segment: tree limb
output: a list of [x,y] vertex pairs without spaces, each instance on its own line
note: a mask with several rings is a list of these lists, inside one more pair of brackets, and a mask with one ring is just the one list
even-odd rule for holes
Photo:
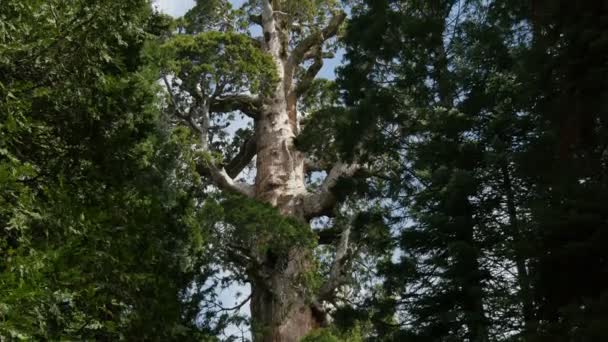
[[[252,198],[254,195],[254,187],[248,184],[241,182],[235,182],[232,175],[231,177],[224,168],[220,168],[212,163],[201,164],[196,167],[200,174],[210,176],[213,182],[218,188],[247,196]],[[200,135],[201,144],[201,148],[204,152],[208,150],[208,136],[209,120],[208,116],[210,110],[206,106],[201,114],[202,124],[198,125],[191,113],[184,113],[180,111],[177,105],[177,98],[166,75],[163,75],[163,80],[168,92],[177,117],[188,122],[191,127]],[[251,108],[256,100],[255,98],[247,95],[236,95],[217,99],[213,103],[222,108],[233,108],[241,110],[240,106],[246,109]],[[237,175],[242,169],[241,164],[244,161],[232,161],[230,170]],[[242,152],[246,154],[239,157],[244,160],[250,153],[250,149]],[[255,145],[253,149],[255,154]]]
[[254,188],[253,186],[243,182],[236,182],[233,178],[229,176],[224,168],[219,168],[212,164],[207,163],[203,165],[202,163],[197,166],[197,168],[200,174],[209,176],[217,187],[221,189],[246,196],[250,198],[254,198]]
[[332,168],[323,182],[318,192],[310,194],[304,198],[304,214],[306,218],[311,218],[323,215],[330,215],[337,202],[337,199],[333,191],[339,180],[342,178],[352,177],[361,167],[358,163],[349,164],[339,161]]
[[257,150],[257,141],[255,135],[246,140],[242,145],[238,153],[225,167],[227,173],[230,177],[234,178],[240,174],[243,169],[247,166],[256,154]]
[[243,306],[249,302],[252,297],[252,294],[249,294],[241,303],[237,304],[232,307],[223,307],[222,305],[218,304],[217,304],[219,308],[223,311],[231,311],[240,310]]
[[[184,121],[198,134],[202,149],[206,151],[208,147],[209,129],[210,124],[209,119],[209,111],[205,101],[199,102],[195,101],[196,104],[187,114],[179,109],[177,95],[174,93],[166,75],[162,76],[166,89],[170,96],[170,100],[174,110],[174,114],[180,119]],[[200,119],[200,124],[196,123],[197,119]],[[194,116],[192,112],[194,112]]]
[[311,86],[314,79],[323,66],[323,55],[320,47],[318,47],[317,52],[314,58],[313,64],[309,66],[300,80],[297,86],[296,91],[296,96],[300,96],[304,94]]
[[243,182],[235,182],[226,172],[224,168],[220,169],[214,166],[211,166],[211,175],[216,185],[226,190],[234,192],[239,193],[248,197],[253,198],[254,196],[254,187],[250,185]]
[[242,94],[231,95],[216,97],[211,101],[210,110],[212,112],[230,112],[239,110],[246,115],[254,119],[259,117],[261,109],[261,101],[258,97]]
[[341,11],[333,15],[326,27],[321,30],[315,32],[302,40],[294,49],[289,59],[289,63],[292,67],[299,64],[303,61],[306,54],[310,51],[314,51],[316,47],[320,48],[323,43],[337,34],[339,28],[346,18],[346,13]]
[[318,298],[321,300],[326,300],[331,299],[336,289],[344,282],[351,260],[350,255],[351,257],[350,239],[351,227],[349,226],[341,232],[339,241],[336,247],[336,254],[327,279],[321,287],[318,294]]
[[[304,61],[314,59],[317,57],[317,52],[315,51],[310,51],[306,53],[303,58]],[[322,52],[321,55],[323,59],[331,59],[335,57],[335,54],[332,52]]]
[[166,75],[163,75],[162,77],[167,91],[169,95],[169,99],[173,108],[174,113],[178,118],[183,120],[187,122],[194,130],[200,133],[201,129],[196,123],[190,114],[184,112],[180,110],[178,104],[177,95],[173,91],[169,81]]

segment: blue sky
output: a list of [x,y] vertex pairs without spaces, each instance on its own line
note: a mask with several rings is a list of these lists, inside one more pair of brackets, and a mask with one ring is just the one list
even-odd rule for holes
[[[157,7],[163,12],[171,15],[177,17],[183,16],[188,10],[194,6],[195,2],[194,0],[154,0]],[[320,71],[318,77],[330,79],[335,79],[335,68],[340,64],[342,57],[341,50],[337,54],[336,58],[329,60],[325,60],[324,66]],[[246,0],[231,0],[231,3],[236,7],[241,6]]]

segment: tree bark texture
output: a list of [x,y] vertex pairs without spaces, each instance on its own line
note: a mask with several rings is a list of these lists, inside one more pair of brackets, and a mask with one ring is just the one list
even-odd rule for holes
[[[256,175],[254,187],[254,197],[275,207],[284,215],[295,217],[304,221],[312,215],[306,212],[304,202],[313,194],[308,194],[305,184],[304,154],[295,148],[294,140],[299,133],[298,119],[296,106],[299,90],[294,78],[296,69],[303,59],[303,55],[313,49],[320,51],[323,39],[315,41],[311,39],[302,43],[302,47],[289,48],[289,30],[282,14],[273,7],[273,0],[263,0],[262,20],[263,36],[262,48],[273,57],[279,81],[269,96],[262,98],[261,109],[255,125],[256,149]],[[252,329],[254,341],[271,342],[296,342],[313,330],[323,324],[323,320],[299,284],[302,276],[311,270],[312,262],[312,251],[297,247],[292,247],[283,258],[288,260],[274,260],[272,255],[260,256],[270,278],[262,280],[252,276],[252,290],[251,311],[253,324]],[[340,21],[333,24],[337,28],[344,18],[342,15]]]

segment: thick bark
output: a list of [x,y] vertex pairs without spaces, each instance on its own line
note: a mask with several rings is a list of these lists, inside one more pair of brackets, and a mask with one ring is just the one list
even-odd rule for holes
[[[302,199],[305,193],[304,155],[294,147],[294,140],[298,132],[296,113],[296,99],[292,77],[293,71],[288,62],[288,32],[281,31],[282,24],[279,16],[275,14],[271,1],[263,1],[262,24],[264,36],[263,48],[272,56],[275,62],[279,81],[272,94],[262,100],[262,107],[256,123],[256,162],[255,197],[276,207],[282,214],[302,218]],[[259,256],[264,262],[265,276],[252,276],[252,296],[251,307],[254,341],[273,342],[297,342],[313,329],[319,326],[319,320],[315,318],[313,310],[302,290],[298,286],[300,277],[311,268],[312,253],[294,247],[284,256]]]
[[289,253],[288,260],[266,260],[264,272],[269,276],[264,279],[258,279],[252,283],[252,292],[251,311],[253,324],[252,329],[254,341],[271,342],[297,342],[312,330],[319,327],[323,324],[322,318],[316,311],[310,300],[304,294],[300,282],[302,274],[310,269],[311,252],[307,250],[294,248]]
[[[302,218],[302,199],[306,191],[304,180],[304,155],[295,149],[294,142],[296,126],[291,121],[287,100],[284,95],[286,91],[281,86],[273,96],[265,101],[262,114],[256,126],[257,148],[255,193],[256,198],[278,208],[282,214]],[[297,278],[310,269],[310,254],[294,249],[289,252],[288,268],[282,268],[285,260],[271,261],[267,256],[265,264],[271,264],[270,281],[254,281],[252,287],[253,295],[251,305],[252,318],[254,326],[254,340],[266,342],[297,342],[319,324],[310,305],[306,304],[307,299],[297,286]]]
[[285,89],[277,89],[274,96],[266,101],[264,105],[264,110],[256,128],[256,134],[258,138],[257,144],[256,197],[278,208],[282,214],[300,216],[298,211],[301,206],[301,198],[306,192],[304,180],[304,157],[302,153],[295,149],[294,142],[297,132],[290,116],[287,100],[284,95]]
[[293,92],[292,73],[291,67],[287,65],[288,53],[288,41],[284,38],[288,33],[280,31],[281,23],[275,16],[271,3],[264,0],[262,19],[264,38],[264,47],[273,58],[276,64],[279,81],[271,96],[263,99],[262,112],[256,125],[257,147],[257,171],[255,183],[256,197],[278,208],[283,214],[298,216],[299,198],[306,192],[304,180],[304,155],[295,149],[294,140],[297,134],[297,119],[295,115],[295,101]]
[[[301,296],[292,291],[283,292],[281,296],[277,296],[267,288],[263,286],[258,286],[254,284],[252,288],[251,312],[253,322],[252,333],[255,341],[266,342],[297,342],[312,330],[319,326],[313,315],[312,308],[302,301]],[[289,302],[289,306],[284,304]]]

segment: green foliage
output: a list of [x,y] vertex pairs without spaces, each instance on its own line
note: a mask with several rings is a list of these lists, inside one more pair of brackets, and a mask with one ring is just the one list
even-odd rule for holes
[[162,57],[166,62],[166,71],[181,81],[180,87],[185,90],[194,98],[203,97],[215,97],[225,94],[241,93],[247,91],[256,93],[270,91],[276,82],[276,70],[271,57],[265,54],[256,47],[249,37],[236,33],[224,33],[211,31],[192,36],[188,35],[178,35],[161,46]]
[[177,157],[190,151],[178,132],[172,133],[158,109],[156,71],[141,65],[141,48],[150,35],[151,11],[146,1],[98,1],[93,3],[80,1],[3,1],[0,8],[0,178],[0,336],[26,340],[103,340],[196,339],[204,337],[205,322],[197,323],[191,309],[199,304],[186,290],[192,282],[204,282],[207,274],[200,271],[207,266],[204,255],[207,237],[202,229],[192,196],[192,187],[200,181],[191,169],[184,169]]
[[[303,341],[515,341],[605,341],[608,312],[607,244],[607,83],[605,60],[608,46],[605,5],[598,1],[473,1],[355,0],[347,2],[352,17],[345,37],[347,64],[341,68],[338,83],[315,79],[297,109],[308,114],[296,146],[324,165],[357,156],[371,177],[365,181],[341,180],[334,190],[340,201],[355,190],[367,196],[344,207],[356,219],[333,218],[334,230],[351,226],[351,238],[359,247],[351,291],[366,290],[336,305],[334,327],[314,331]],[[169,77],[177,105],[197,109],[222,95],[248,93],[265,95],[278,81],[272,57],[263,53],[242,22],[261,13],[261,1],[250,0],[238,11],[226,0],[196,1],[196,6],[178,21],[152,10],[148,1],[25,0],[0,2],[0,338],[19,340],[215,340],[224,327],[243,319],[209,309],[219,286],[247,279],[243,258],[251,268],[261,261],[276,272],[295,250],[311,263],[294,280],[301,291],[313,293],[321,286],[331,248],[312,262],[317,240],[307,223],[286,217],[267,204],[229,194],[209,195],[196,165],[206,161],[218,165],[254,133],[241,129],[230,145],[221,131],[209,140],[224,153],[202,153],[192,148],[198,140],[189,129],[175,126],[162,112],[169,107],[159,95],[158,74]],[[290,47],[319,30],[343,4],[333,0],[277,0],[272,2],[281,28],[290,27]],[[219,115],[212,117],[211,136],[222,130]],[[219,267],[232,273],[224,279],[213,277]],[[335,39],[323,49],[336,50]]]
[[235,20],[230,2],[223,0],[197,0],[195,6],[186,13],[183,18],[180,19],[180,23],[186,34],[196,34],[209,31],[232,29],[231,23]]
[[363,330],[360,325],[356,325],[355,327],[347,332],[340,332],[334,329],[325,328],[323,329],[318,329],[312,332],[302,339],[302,342],[363,342],[364,340]]
[[280,214],[278,210],[268,204],[238,196],[228,195],[218,201],[208,201],[205,206],[206,217],[213,218],[212,225],[219,223],[226,225],[223,235],[232,243],[254,251],[259,255],[265,256],[271,253],[275,259],[283,259],[291,249],[299,247],[307,249],[316,246],[316,238],[308,226],[297,219]]
[[[606,258],[603,237],[606,179],[598,176],[605,173],[606,101],[599,101],[607,86],[598,68],[606,46],[604,21],[593,19],[606,10],[596,3],[489,1],[362,1],[355,2],[346,40],[348,64],[341,69],[339,82],[350,112],[346,130],[332,132],[347,153],[359,142],[376,165],[384,165],[382,179],[375,184],[387,203],[385,217],[399,233],[399,258],[377,264],[385,281],[379,294],[351,310],[371,319],[378,334],[389,340],[600,340],[604,337],[597,327],[607,320],[604,299],[608,284],[600,266]],[[399,325],[386,325],[386,317],[397,317]]]

